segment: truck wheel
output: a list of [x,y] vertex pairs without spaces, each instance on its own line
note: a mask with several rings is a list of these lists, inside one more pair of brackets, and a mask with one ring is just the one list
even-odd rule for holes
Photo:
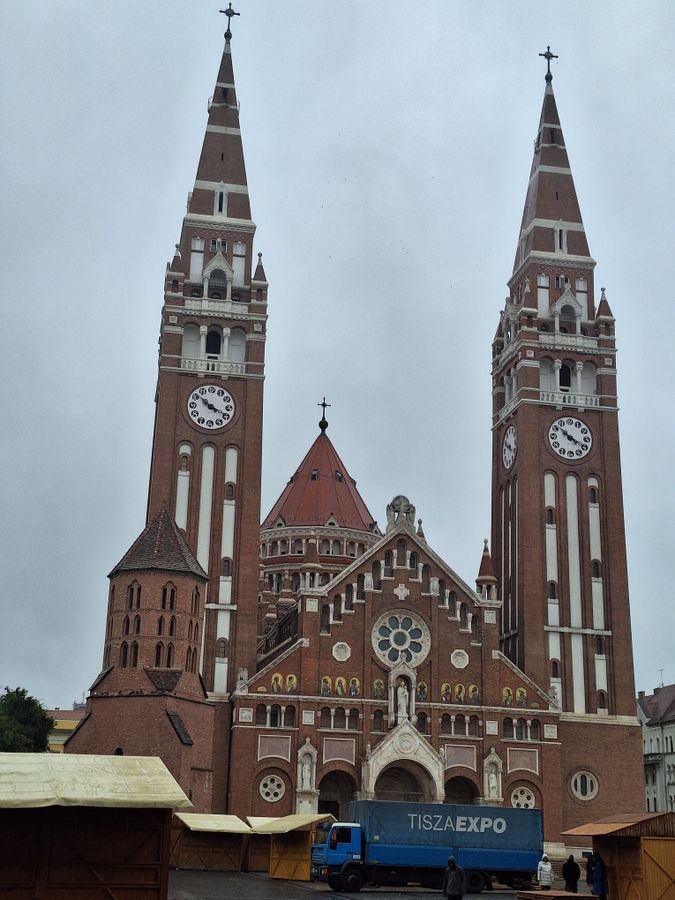
[[481,893],[485,886],[485,879],[482,872],[473,870],[469,870],[466,874],[467,893]]
[[346,892],[351,892],[356,893],[360,891],[364,884],[364,878],[361,872],[357,869],[351,869],[346,872],[343,877],[343,890]]

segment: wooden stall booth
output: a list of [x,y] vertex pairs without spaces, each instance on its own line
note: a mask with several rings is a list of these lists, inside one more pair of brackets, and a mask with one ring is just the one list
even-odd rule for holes
[[177,813],[174,818],[170,863],[172,867],[190,869],[202,869],[212,871],[241,871],[244,866],[244,862],[248,847],[248,838],[252,829],[235,815],[183,813]]
[[0,753],[0,900],[88,900],[105,896],[110,900],[167,900],[168,873],[172,808],[187,809],[191,804],[160,758],[142,757],[23,753]]
[[261,820],[257,818],[249,817],[249,821],[255,834],[269,836],[269,877],[279,879],[305,881],[311,880],[311,848],[318,823],[326,821],[334,821],[332,814],[297,814],[274,819]]
[[675,813],[643,813],[624,814],[579,826],[564,833],[565,836],[585,836],[593,838],[593,850],[599,852],[607,868],[610,897],[625,900],[675,900]]

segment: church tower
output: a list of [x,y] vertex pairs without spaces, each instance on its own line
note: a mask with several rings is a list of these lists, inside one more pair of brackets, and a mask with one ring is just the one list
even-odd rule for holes
[[158,383],[147,517],[150,521],[164,502],[208,577],[201,656],[203,681],[213,699],[228,693],[236,676],[231,661],[236,658],[238,667],[255,669],[264,357],[267,310],[267,284],[260,256],[254,269],[253,241],[255,230],[250,209],[232,61],[229,20],[224,50],[209,108],[204,141],[175,256],[167,268],[161,324]]
[[[563,777],[569,777],[570,797],[583,801],[623,794],[629,807],[639,808],[639,768],[639,735],[634,731],[635,703],[619,443],[614,319],[603,287],[598,298],[594,282],[595,261],[591,257],[552,87],[549,49],[546,86],[509,292],[492,347],[493,429],[492,547],[502,604],[500,643],[504,654],[540,685],[544,685],[561,711],[561,731],[567,731],[563,754]],[[609,773],[622,746],[624,781],[618,791]],[[595,747],[573,763],[574,746]],[[593,731],[570,732],[580,725],[593,726]]]

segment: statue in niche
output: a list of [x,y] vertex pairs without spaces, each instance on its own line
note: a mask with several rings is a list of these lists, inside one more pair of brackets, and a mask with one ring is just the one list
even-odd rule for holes
[[408,688],[405,682],[401,681],[397,686],[396,690],[397,702],[397,722],[401,722],[408,719],[408,715],[409,693]]
[[239,688],[248,681],[248,669],[244,667],[240,667],[238,671],[237,676],[237,687]]
[[499,795],[498,776],[494,766],[491,767],[488,773],[488,799],[496,799]]
[[310,754],[306,754],[302,757],[301,766],[301,788],[305,790],[311,790],[312,784],[312,760]]

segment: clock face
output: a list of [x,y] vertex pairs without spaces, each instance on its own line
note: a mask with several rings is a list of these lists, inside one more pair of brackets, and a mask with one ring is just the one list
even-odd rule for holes
[[234,415],[235,405],[233,398],[225,389],[217,385],[205,384],[192,391],[187,400],[187,409],[189,417],[194,424],[206,430],[216,431],[228,425]]
[[507,429],[504,435],[502,450],[503,465],[506,469],[510,469],[515,460],[517,451],[517,433],[515,425],[511,425]]
[[586,456],[592,448],[592,434],[590,429],[582,420],[571,417],[561,417],[553,422],[550,426],[548,436],[550,445],[556,455],[569,460],[579,460]]

